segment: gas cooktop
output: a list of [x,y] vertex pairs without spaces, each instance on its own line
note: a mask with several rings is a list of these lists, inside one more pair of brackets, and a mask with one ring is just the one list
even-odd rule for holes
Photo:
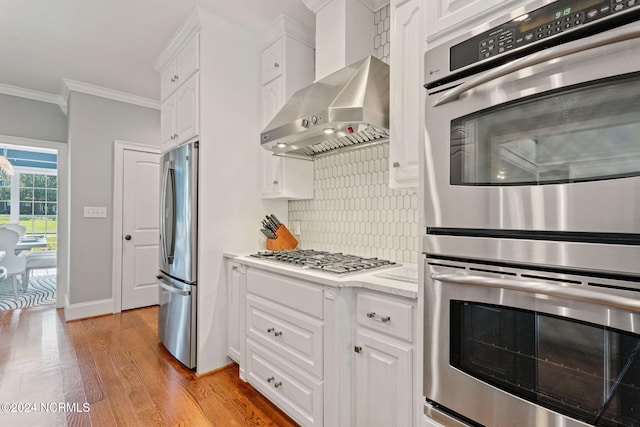
[[395,262],[373,258],[368,258],[340,253],[332,253],[323,251],[295,249],[292,250],[272,251],[262,251],[250,256],[261,259],[285,263],[304,268],[317,270],[341,275],[342,274],[360,272],[367,270],[380,269],[397,265]]

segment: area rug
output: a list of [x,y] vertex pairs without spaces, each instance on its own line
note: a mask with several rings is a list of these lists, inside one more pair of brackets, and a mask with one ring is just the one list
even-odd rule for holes
[[56,304],[56,276],[37,276],[30,279],[28,290],[25,292],[23,291],[20,283],[18,283],[18,296],[17,301],[13,295],[13,288],[11,278],[0,283],[0,310],[9,310],[47,304]]

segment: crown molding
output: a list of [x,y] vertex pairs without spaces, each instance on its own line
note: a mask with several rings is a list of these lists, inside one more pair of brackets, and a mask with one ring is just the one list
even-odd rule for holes
[[64,98],[58,95],[40,91],[13,86],[5,84],[0,84],[0,93],[13,96],[54,104],[58,105],[66,115],[66,102]]
[[70,92],[74,91],[114,100],[144,107],[157,110],[160,110],[160,103],[159,101],[130,94],[90,84],[63,78],[63,85],[61,93],[61,96],[64,100],[66,106]]
[[[357,0],[371,10],[373,12],[375,12],[390,4],[390,0]],[[309,9],[313,12],[316,13],[325,6],[333,0],[302,0],[303,4]]]
[[255,32],[250,29],[230,22],[209,11],[197,6],[172,37],[153,63],[153,68],[159,73],[176,57],[182,48],[192,36],[202,28],[210,29],[216,32],[232,36],[239,40],[244,41],[255,47],[262,46],[261,37]]
[[372,12],[376,12],[384,7],[388,6],[390,4],[390,0],[360,0],[360,2],[366,5]]
[[164,69],[169,62],[173,60],[182,47],[190,38],[194,34],[199,30],[201,21],[200,16],[200,9],[196,8],[189,16],[179,28],[153,63],[153,67],[159,74],[163,68]]
[[282,37],[287,36],[300,42],[308,46],[313,49],[315,48],[315,33],[302,25],[292,18],[286,15],[282,15],[263,33],[262,42],[262,48],[263,50]]
[[333,0],[302,0],[303,4],[315,14],[316,13],[325,6]]

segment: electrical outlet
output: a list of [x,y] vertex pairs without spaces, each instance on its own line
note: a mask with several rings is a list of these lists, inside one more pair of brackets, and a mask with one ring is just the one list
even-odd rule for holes
[[84,217],[87,218],[106,218],[107,216],[107,208],[105,207],[89,207],[85,206],[84,209]]

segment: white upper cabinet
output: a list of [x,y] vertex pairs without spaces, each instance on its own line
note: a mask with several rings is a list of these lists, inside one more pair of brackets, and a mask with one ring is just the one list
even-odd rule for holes
[[161,108],[161,151],[166,151],[181,143],[185,142],[199,134],[199,33],[195,33],[186,41],[173,60],[166,65],[161,71],[161,95],[162,99]]
[[427,42],[443,38],[453,31],[461,32],[478,24],[484,19],[506,7],[510,7],[517,3],[523,3],[530,0],[431,0],[424,2],[427,6],[426,33]]
[[163,101],[171,94],[194,73],[199,69],[199,34],[196,33],[187,41],[174,60],[169,63],[161,72],[161,98]]
[[[314,51],[309,41],[305,41],[301,28],[293,21],[284,16],[273,28],[278,30],[275,40],[264,49],[262,55],[262,91],[261,95],[262,115],[262,129],[266,126],[294,93],[313,82],[314,74]],[[274,156],[260,147],[263,152],[262,157],[262,198],[299,199],[313,199],[313,161]]]
[[421,132],[420,115],[422,67],[424,48],[422,25],[423,20],[422,15],[425,2],[418,0],[392,0],[390,7],[391,18],[390,87],[390,133],[389,156],[389,185],[393,188],[418,188],[418,150]]
[[199,77],[197,74],[192,76],[176,90],[176,129],[179,143],[186,141],[197,135],[198,135],[199,123],[198,104],[199,96]]
[[285,47],[286,41],[284,37],[283,37],[264,50],[262,54],[262,83],[265,84],[282,75],[283,66],[281,66],[285,57]]

